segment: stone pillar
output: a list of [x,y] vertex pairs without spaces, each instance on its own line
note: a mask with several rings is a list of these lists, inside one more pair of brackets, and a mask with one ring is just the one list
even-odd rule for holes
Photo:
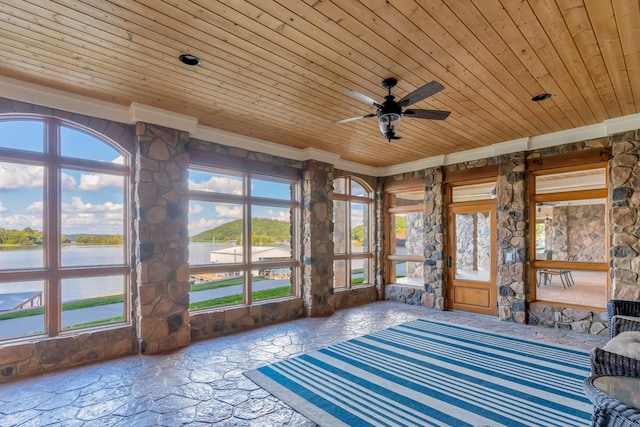
[[528,205],[528,191],[525,170],[525,152],[503,155],[500,162],[497,186],[497,194],[498,202],[497,213],[498,217],[497,224],[498,243],[497,252],[498,314],[500,320],[510,320],[520,323],[526,323],[525,291],[526,275],[525,261],[528,246],[527,235]]
[[614,135],[612,149],[613,157],[610,163],[610,178],[609,195],[611,206],[611,299],[616,299],[640,301],[640,284],[638,280],[640,272],[640,164],[640,130]]
[[138,296],[136,301],[137,333],[140,353],[150,354],[165,351],[187,345],[190,341],[189,309],[188,218],[188,178],[189,156],[185,149],[188,138],[187,133],[139,122],[136,126],[136,146],[135,159],[136,173],[133,191],[137,216],[135,223],[137,237],[136,248],[136,260]]
[[446,310],[446,290],[444,286],[445,268],[444,259],[444,196],[443,171],[440,166],[426,171],[425,176],[424,228],[424,282],[425,292],[422,297],[421,304],[428,307],[442,310]]
[[332,185],[334,169],[332,165],[312,160],[305,162],[303,185],[303,204],[302,209],[303,239],[303,260],[302,295],[306,315],[310,317],[323,316],[333,313],[335,309],[333,290],[333,257],[334,249],[332,228],[333,224],[333,196]]

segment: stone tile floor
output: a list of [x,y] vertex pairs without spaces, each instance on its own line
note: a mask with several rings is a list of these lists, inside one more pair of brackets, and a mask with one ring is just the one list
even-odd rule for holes
[[242,372],[336,343],[418,318],[433,318],[523,337],[527,337],[588,350],[606,342],[606,338],[566,331],[503,322],[491,317],[459,312],[443,312],[395,302],[378,302],[357,307],[340,310],[328,318],[307,318],[259,328],[251,331],[198,342],[169,354],[146,356],[137,355],[16,381],[0,385],[0,426],[176,426],[181,425],[256,426],[312,426],[316,425],[244,377]]

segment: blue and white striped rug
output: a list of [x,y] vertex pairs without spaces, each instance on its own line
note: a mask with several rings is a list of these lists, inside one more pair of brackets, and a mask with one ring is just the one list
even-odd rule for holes
[[417,320],[244,373],[246,376],[301,413],[322,426],[545,426],[587,426],[590,422],[592,407],[582,390],[583,379],[589,375],[589,357],[588,352],[431,320]]

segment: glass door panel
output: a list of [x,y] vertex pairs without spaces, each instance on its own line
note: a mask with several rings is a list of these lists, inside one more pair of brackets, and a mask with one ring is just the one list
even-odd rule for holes
[[455,310],[461,310],[490,315],[497,315],[497,294],[495,254],[496,250],[496,207],[495,202],[481,203],[453,204],[449,206],[449,244],[448,261],[450,284],[448,294],[449,307]]
[[481,281],[486,282],[490,281],[490,272],[491,230],[490,211],[479,211],[475,212],[463,212],[455,214],[455,228],[456,234],[455,245],[455,278],[474,281]]

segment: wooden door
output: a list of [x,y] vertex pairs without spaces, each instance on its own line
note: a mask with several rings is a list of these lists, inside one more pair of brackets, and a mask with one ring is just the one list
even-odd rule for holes
[[453,204],[449,206],[449,215],[448,274],[449,280],[448,305],[450,309],[467,311],[490,315],[497,315],[496,250],[497,237],[496,232],[496,201]]

